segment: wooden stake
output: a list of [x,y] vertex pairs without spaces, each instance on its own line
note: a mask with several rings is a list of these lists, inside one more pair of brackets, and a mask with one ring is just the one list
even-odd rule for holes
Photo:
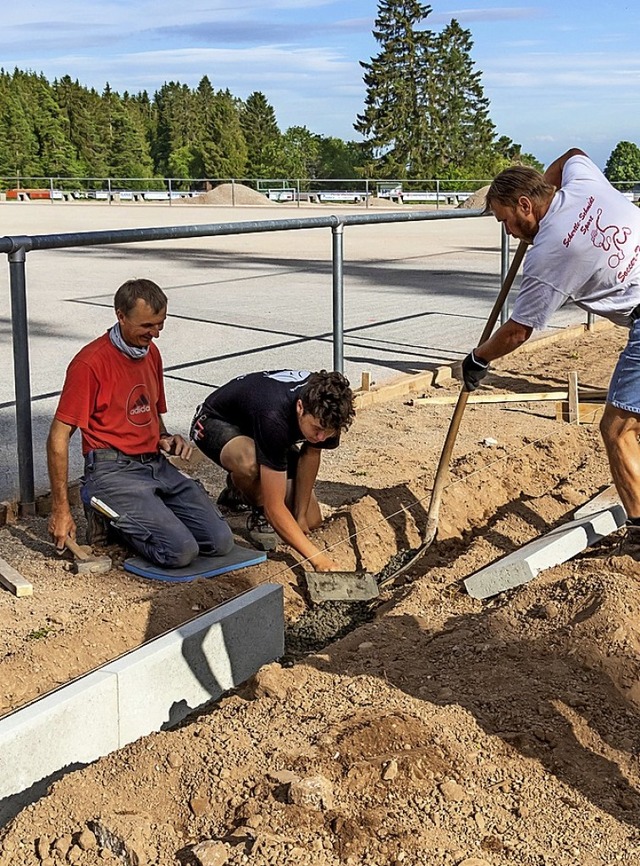
[[0,584],[2,585],[18,597],[24,597],[33,595],[33,587],[22,575],[4,560],[0,558]]
[[579,425],[580,423],[579,401],[578,392],[578,375],[576,371],[571,371],[568,376],[568,392],[569,414],[569,423]]
[[369,391],[371,387],[371,375],[369,371],[363,371],[361,374],[361,386],[360,391]]

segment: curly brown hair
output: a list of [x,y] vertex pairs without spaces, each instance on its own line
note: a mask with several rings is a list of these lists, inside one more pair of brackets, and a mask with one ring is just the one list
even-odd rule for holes
[[322,370],[311,374],[300,395],[304,412],[312,415],[325,429],[339,431],[347,431],[355,416],[354,396],[348,379],[341,373]]

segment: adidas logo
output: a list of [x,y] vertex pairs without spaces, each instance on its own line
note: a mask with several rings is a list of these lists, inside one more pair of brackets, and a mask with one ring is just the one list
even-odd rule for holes
[[145,413],[149,413],[151,409],[148,398],[144,395],[141,395],[136,402],[133,407],[129,412],[130,415],[137,415]]

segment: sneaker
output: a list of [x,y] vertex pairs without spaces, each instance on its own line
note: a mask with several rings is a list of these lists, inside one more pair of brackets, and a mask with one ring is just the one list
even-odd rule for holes
[[276,546],[278,542],[278,537],[273,528],[269,523],[264,514],[263,510],[259,508],[252,508],[247,520],[247,527],[251,540],[258,549],[266,551],[273,550]]
[[233,483],[230,474],[227,474],[226,484],[216,500],[219,507],[228,511],[239,513],[245,512],[250,508],[242,493]]
[[98,512],[92,507],[88,505],[84,505],[84,511],[87,523],[86,532],[87,545],[105,547],[109,543],[110,531],[110,522],[108,518]]
[[637,560],[640,560],[640,525],[626,523],[624,527],[624,533],[621,537],[617,551],[618,555],[627,555]]

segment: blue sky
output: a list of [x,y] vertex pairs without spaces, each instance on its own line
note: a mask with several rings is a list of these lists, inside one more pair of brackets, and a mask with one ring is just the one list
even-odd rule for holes
[[[243,98],[260,89],[274,107],[281,130],[297,123],[319,134],[356,140],[352,125],[365,100],[360,60],[369,60],[378,50],[371,33],[378,6],[373,0],[196,0],[181,4],[160,0],[28,0],[3,5],[3,67],[11,71],[15,66],[43,73],[50,81],[65,74],[101,91],[107,81],[117,92],[147,90],[151,95],[166,81],[174,80],[194,87],[206,73],[215,88],[229,88],[234,95]],[[460,4],[434,1],[424,26],[439,32],[453,17],[473,36],[472,56],[491,104],[490,113],[499,134],[507,135],[546,164],[573,145],[584,149],[602,168],[618,140],[640,141],[640,21],[635,2],[585,0],[542,0],[536,4],[495,4],[465,0]]]

